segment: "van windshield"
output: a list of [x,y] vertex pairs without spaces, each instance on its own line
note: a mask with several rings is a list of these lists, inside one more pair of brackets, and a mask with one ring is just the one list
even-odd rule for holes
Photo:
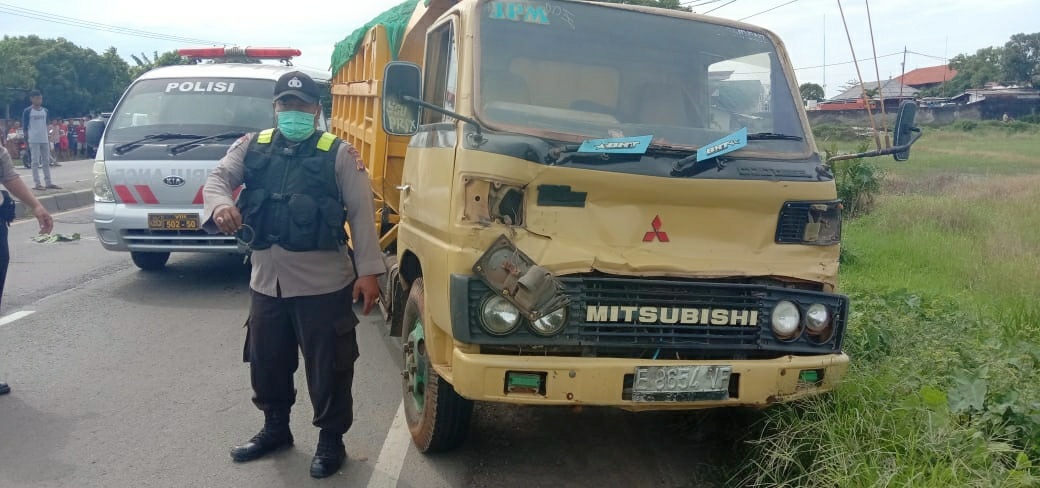
[[794,137],[752,141],[747,150],[799,154],[808,153],[804,128],[780,57],[772,40],[760,32],[662,15],[647,15],[599,5],[551,1],[487,1],[482,8],[479,80],[476,113],[489,126],[520,132],[540,131],[575,139],[654,135],[654,143],[699,147],[746,127],[749,133],[785,134]]
[[180,133],[207,136],[233,131],[250,132],[274,127],[274,115],[272,101],[275,81],[258,79],[197,77],[141,80],[132,86],[112,115],[107,127],[105,136],[108,142],[123,142],[159,133]]

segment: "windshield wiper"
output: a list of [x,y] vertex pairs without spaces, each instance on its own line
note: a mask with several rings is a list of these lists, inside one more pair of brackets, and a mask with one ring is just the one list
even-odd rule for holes
[[241,131],[233,131],[200,138],[182,143],[169,147],[169,150],[171,154],[175,155],[188,150],[193,146],[196,146],[205,141],[221,139],[234,138],[242,137],[246,133]]
[[778,133],[761,132],[747,135],[747,140],[786,140],[799,141],[803,140],[803,137]]
[[116,146],[113,150],[116,155],[122,155],[141,146],[141,144],[147,142],[155,140],[186,138],[201,138],[205,136],[190,134],[168,133],[158,133],[149,135],[137,140]]

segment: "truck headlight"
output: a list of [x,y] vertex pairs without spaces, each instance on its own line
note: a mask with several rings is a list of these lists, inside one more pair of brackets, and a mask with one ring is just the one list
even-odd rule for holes
[[771,314],[771,321],[774,334],[781,339],[789,339],[793,337],[797,334],[800,322],[800,313],[798,308],[794,303],[785,300],[777,303]]
[[809,331],[816,334],[823,332],[829,324],[830,320],[830,313],[826,306],[822,304],[816,303],[809,306],[806,313],[806,326]]
[[567,323],[568,314],[567,307],[562,307],[536,320],[531,323],[531,328],[534,333],[543,336],[551,336],[557,334],[563,330]]
[[514,331],[520,322],[521,316],[520,312],[516,307],[503,297],[496,295],[491,295],[481,303],[479,316],[481,325],[485,331],[492,335],[500,336],[508,334]]

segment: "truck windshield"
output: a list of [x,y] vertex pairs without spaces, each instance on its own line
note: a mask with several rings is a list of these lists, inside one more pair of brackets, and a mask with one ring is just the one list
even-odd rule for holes
[[748,151],[807,154],[804,130],[788,81],[772,39],[759,32],[662,15],[644,14],[604,6],[555,1],[521,2],[492,0],[482,9],[478,106],[478,117],[490,126],[521,132],[535,130],[564,135],[572,139],[654,135],[654,143],[698,147],[745,127],[749,133],[769,133],[795,136],[788,138],[767,138],[750,142]]
[[201,136],[208,136],[233,131],[249,131],[262,130],[274,126],[274,115],[272,101],[274,80],[231,78],[227,79],[201,78],[156,79],[142,80],[132,85],[112,116],[106,129],[106,139],[110,142],[125,142],[160,133],[183,133]]

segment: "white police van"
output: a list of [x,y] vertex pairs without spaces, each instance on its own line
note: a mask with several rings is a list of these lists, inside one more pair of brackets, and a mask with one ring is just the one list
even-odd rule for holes
[[[287,48],[220,48],[181,49],[178,53],[193,60],[212,59],[217,61],[158,68],[143,74],[130,85],[113,111],[96,145],[98,149],[93,169],[94,185],[94,221],[98,238],[106,250],[129,251],[134,262],[140,269],[153,270],[164,268],[171,252],[247,253],[232,235],[208,234],[201,229],[202,189],[208,175],[231,144],[245,133],[274,127],[273,96],[275,82],[284,73],[295,70],[304,71],[320,84],[328,85],[331,74],[300,69],[291,65],[290,58],[301,55],[299,50]],[[231,59],[280,59],[284,64],[262,64],[254,62],[223,62]],[[326,130],[325,116],[319,118],[319,129]]]

